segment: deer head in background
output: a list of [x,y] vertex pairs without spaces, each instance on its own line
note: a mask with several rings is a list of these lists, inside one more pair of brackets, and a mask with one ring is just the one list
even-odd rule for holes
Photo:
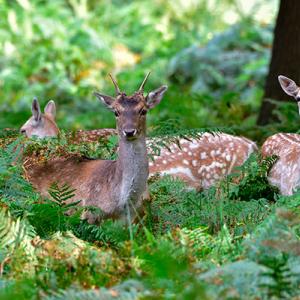
[[34,98],[32,104],[32,115],[26,123],[21,127],[20,132],[30,138],[31,137],[36,136],[40,138],[49,137],[55,137],[59,134],[59,130],[55,122],[56,110],[55,102],[52,100],[49,101],[45,107],[44,114],[41,111],[39,103],[37,99],[38,98]]
[[285,93],[289,95],[290,96],[294,97],[298,104],[299,112],[300,115],[300,89],[294,81],[289,78],[282,75],[281,74],[278,78],[280,84]]

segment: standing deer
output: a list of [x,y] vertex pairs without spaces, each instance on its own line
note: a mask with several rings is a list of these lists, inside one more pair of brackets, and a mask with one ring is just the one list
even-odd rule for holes
[[246,138],[234,136],[223,133],[205,133],[198,139],[187,140],[183,139],[179,140],[180,149],[177,144],[170,145],[170,150],[163,148],[159,156],[154,156],[154,161],[150,161],[149,166],[150,175],[157,173],[170,175],[179,178],[188,184],[188,186],[199,190],[208,188],[227,175],[231,173],[234,167],[240,166],[245,162],[252,152],[256,151],[257,147],[255,143]]
[[[149,74],[145,78],[140,87],[132,96],[128,96],[123,92],[121,92],[115,79],[111,77],[117,93],[116,98],[99,93],[94,93],[100,101],[115,114],[119,139],[119,154],[117,160],[94,160],[82,159],[80,160],[71,158],[66,160],[59,159],[29,168],[27,175],[29,180],[37,190],[38,190],[44,195],[48,195],[48,190],[52,182],[62,183],[66,183],[76,190],[72,201],[82,200],[81,204],[87,206],[95,206],[100,208],[107,217],[119,217],[123,216],[130,201],[133,206],[136,210],[141,206],[143,199],[143,195],[147,190],[147,180],[149,171],[145,137],[146,135],[146,115],[148,111],[160,103],[168,86],[163,86],[151,92],[145,98],[144,93],[144,86]],[[94,222],[98,220],[91,215],[87,217],[89,222]]]
[[[189,140],[182,139],[179,141],[180,147],[175,143],[171,144],[169,150],[163,147],[159,156],[153,156],[154,160],[149,163],[150,176],[157,174],[164,175],[169,175],[181,179],[190,187],[199,190],[208,188],[227,175],[231,173],[234,167],[242,165],[252,152],[256,151],[257,147],[255,143],[243,137],[238,137],[223,133],[212,134],[206,132],[201,138]],[[75,138],[74,142],[95,142],[100,138],[117,133],[114,129],[99,129],[95,130],[87,131],[82,130],[77,132]],[[149,149],[149,144],[154,143],[149,138],[147,142]],[[42,128],[40,132],[43,138]]]
[[[269,183],[279,188],[282,195],[292,195],[295,190],[300,187],[300,135],[291,133],[278,133],[268,138],[264,143],[262,147],[262,155],[265,157],[275,155],[279,157],[278,161],[273,166],[268,177]],[[294,81],[284,76],[279,76],[278,79],[283,90],[289,95],[295,98],[298,104],[300,114],[300,89]]]

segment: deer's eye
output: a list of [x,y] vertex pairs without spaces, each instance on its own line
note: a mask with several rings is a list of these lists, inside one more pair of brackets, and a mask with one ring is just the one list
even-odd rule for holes
[[117,118],[120,114],[119,112],[115,110],[114,113]]
[[147,111],[146,109],[142,109],[140,112],[141,115],[146,115]]

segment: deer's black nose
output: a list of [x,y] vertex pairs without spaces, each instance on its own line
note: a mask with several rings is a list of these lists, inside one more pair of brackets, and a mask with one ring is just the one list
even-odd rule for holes
[[128,137],[132,137],[136,135],[137,131],[136,129],[127,129],[123,130],[123,132],[124,136]]
[[21,128],[20,131],[21,134],[26,134],[26,130]]

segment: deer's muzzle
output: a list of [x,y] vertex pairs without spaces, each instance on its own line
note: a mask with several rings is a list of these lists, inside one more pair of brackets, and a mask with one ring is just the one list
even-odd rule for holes
[[129,128],[131,129],[125,129],[123,130],[123,134],[126,138],[127,137],[131,138],[136,136],[137,132],[137,130],[135,129]]

